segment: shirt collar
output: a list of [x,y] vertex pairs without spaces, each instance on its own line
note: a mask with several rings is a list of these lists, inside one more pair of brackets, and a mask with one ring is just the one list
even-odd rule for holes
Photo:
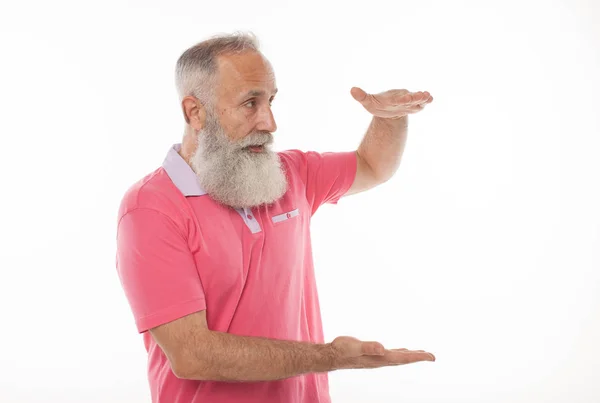
[[162,166],[172,181],[184,196],[199,196],[207,194],[202,188],[195,173],[187,162],[178,154],[181,149],[181,143],[177,143],[171,147],[164,160]]

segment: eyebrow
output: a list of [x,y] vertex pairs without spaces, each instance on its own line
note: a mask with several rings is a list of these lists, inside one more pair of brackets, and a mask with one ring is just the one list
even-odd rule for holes
[[[266,95],[266,92],[263,90],[250,90],[244,97],[244,98],[251,97],[257,97],[261,96]],[[275,95],[278,91],[277,87],[272,94]]]

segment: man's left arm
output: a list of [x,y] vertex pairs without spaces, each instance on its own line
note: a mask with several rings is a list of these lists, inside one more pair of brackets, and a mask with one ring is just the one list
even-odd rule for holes
[[410,92],[406,90],[392,90],[377,94],[368,94],[359,88],[354,87],[351,92],[353,97],[362,104],[365,109],[373,115],[371,123],[356,153],[357,161],[356,175],[353,184],[345,195],[355,194],[372,188],[390,179],[399,167],[406,143],[408,127],[408,115],[416,113],[420,111],[433,100],[429,92]]

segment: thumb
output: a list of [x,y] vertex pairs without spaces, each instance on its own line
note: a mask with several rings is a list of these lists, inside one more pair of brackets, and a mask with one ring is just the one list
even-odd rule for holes
[[361,346],[361,354],[364,355],[384,355],[385,350],[382,344],[377,342],[363,342]]
[[363,103],[368,100],[368,95],[365,91],[358,87],[352,87],[351,91],[351,95],[352,95],[354,99],[361,103]]

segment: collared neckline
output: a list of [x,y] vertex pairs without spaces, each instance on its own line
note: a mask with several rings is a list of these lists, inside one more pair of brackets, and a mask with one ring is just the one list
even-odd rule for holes
[[[172,146],[164,160],[162,166],[172,181],[184,196],[198,196],[207,195],[207,192],[204,191],[199,182],[196,174],[188,163],[183,159],[179,153],[181,149],[181,143],[177,143]],[[252,234],[257,234],[262,232],[260,225],[253,213],[251,208],[237,208],[236,210],[241,217]]]
[[196,174],[188,163],[183,159],[179,153],[181,149],[181,143],[177,143],[171,147],[164,160],[162,166],[172,181],[184,196],[201,196],[206,194],[199,182]]

